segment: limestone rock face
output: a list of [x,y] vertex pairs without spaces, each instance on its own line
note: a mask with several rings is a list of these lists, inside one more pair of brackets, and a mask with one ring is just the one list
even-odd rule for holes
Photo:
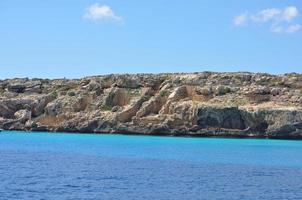
[[123,88],[118,88],[114,87],[114,88],[109,89],[107,96],[105,97],[105,101],[104,103],[105,105],[110,107],[117,106],[123,106],[128,104],[130,99],[129,98],[128,94],[127,96],[127,91]]
[[110,75],[87,77],[80,79],[57,79],[53,80],[45,79],[12,79],[0,80],[0,128],[11,130],[53,131],[99,133],[127,133],[161,135],[214,136],[247,137],[288,138],[302,139],[302,75],[294,73],[281,75],[275,75],[243,72],[237,73],[225,73],[202,72],[198,73],[150,74],[134,74]]

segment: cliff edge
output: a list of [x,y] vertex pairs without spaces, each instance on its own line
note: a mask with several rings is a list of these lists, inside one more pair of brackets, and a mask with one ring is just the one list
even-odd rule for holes
[[78,79],[9,79],[0,81],[0,128],[7,130],[53,131],[68,132],[109,133],[124,133],[162,135],[249,137],[286,138],[302,139],[302,74],[290,73],[292,74],[276,75],[242,72],[232,73],[200,72],[201,73],[144,74],[131,74],[95,76]]

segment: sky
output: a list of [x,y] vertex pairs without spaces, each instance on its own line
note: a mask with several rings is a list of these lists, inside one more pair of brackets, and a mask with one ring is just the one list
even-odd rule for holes
[[0,0],[0,79],[18,77],[61,78],[78,78],[86,76],[116,73],[158,73],[162,72],[237,71],[265,72],[275,74],[294,72],[302,73],[302,0],[230,0],[226,1],[216,0],[154,0],[150,1],[134,0],[53,0],[49,1],[31,0]]

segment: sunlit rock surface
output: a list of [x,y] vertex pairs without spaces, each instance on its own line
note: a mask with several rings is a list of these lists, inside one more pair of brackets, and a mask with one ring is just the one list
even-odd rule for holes
[[0,128],[11,130],[53,131],[98,133],[124,133],[166,135],[211,136],[287,138],[302,138],[302,74],[293,73],[284,75],[256,74],[245,72],[227,73],[201,72],[187,74],[183,73],[167,74],[130,74],[97,76],[78,79],[9,79],[0,81]]

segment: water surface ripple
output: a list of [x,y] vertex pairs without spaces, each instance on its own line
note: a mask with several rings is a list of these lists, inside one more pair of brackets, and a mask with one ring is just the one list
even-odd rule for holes
[[302,199],[302,141],[251,139],[224,139],[139,136],[106,135],[59,134],[12,132],[1,131],[0,136],[0,199],[111,199],[177,200],[192,199]]

